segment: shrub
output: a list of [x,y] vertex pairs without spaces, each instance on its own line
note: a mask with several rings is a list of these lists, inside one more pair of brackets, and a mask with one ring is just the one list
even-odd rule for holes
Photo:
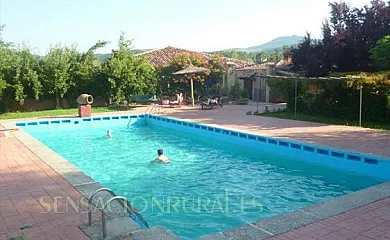
[[249,98],[249,94],[248,90],[244,88],[242,91],[241,96],[243,99],[248,99]]
[[228,86],[226,86],[220,89],[220,95],[223,96],[228,96],[230,91]]
[[242,89],[238,81],[237,80],[231,88],[230,93],[234,100],[238,100],[241,97],[242,93]]

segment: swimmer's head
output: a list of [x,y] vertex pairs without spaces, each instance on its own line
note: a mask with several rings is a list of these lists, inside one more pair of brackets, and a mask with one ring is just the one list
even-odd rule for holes
[[157,153],[158,153],[159,156],[163,155],[163,149],[158,149]]

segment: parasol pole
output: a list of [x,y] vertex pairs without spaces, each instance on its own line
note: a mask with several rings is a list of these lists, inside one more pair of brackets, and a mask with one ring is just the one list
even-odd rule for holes
[[[194,107],[194,90],[193,83],[193,79],[191,76],[191,83],[190,81],[191,87],[191,99],[192,107]],[[190,57],[188,57],[188,58],[190,65],[191,67],[192,65],[192,63]]]
[[193,84],[193,80],[191,77],[191,97],[192,107],[194,107],[194,91]]

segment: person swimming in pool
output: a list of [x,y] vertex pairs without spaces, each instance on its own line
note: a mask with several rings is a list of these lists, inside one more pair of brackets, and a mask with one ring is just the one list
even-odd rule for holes
[[158,149],[157,153],[158,155],[158,157],[153,161],[166,164],[170,163],[170,161],[168,157],[164,155],[163,154],[163,149]]
[[110,130],[107,130],[107,136],[108,138],[112,138],[113,136]]

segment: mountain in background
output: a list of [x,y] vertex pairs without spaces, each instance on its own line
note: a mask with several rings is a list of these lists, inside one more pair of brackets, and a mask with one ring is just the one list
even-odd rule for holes
[[[246,60],[253,60],[255,54],[262,51],[272,53],[277,49],[281,49],[285,46],[295,46],[304,39],[302,36],[292,35],[294,36],[284,36],[276,38],[266,43],[256,46],[245,48],[235,48],[222,50],[208,53],[220,53],[226,57],[230,57],[237,58],[229,55],[233,50],[241,52],[241,55],[249,55],[247,56],[241,56],[237,59]],[[103,62],[111,57],[111,53],[105,53],[101,54],[96,54],[98,59]],[[149,49],[134,49],[131,51],[136,54],[151,50]]]
[[303,38],[302,36],[298,36],[295,35],[291,36],[284,36],[276,38],[266,43],[256,46],[254,46],[246,48],[235,48],[223,50],[220,51],[231,51],[236,50],[234,51],[253,52],[261,52],[259,51],[271,52],[284,46],[295,46],[304,39]]

